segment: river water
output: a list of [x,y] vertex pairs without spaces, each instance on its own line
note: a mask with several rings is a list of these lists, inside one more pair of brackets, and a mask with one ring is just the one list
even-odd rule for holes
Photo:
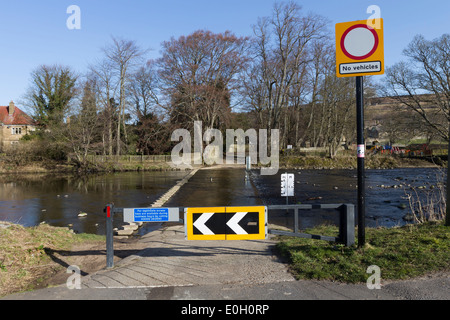
[[[373,227],[381,226],[386,227],[401,226],[408,222],[403,219],[410,211],[407,195],[412,194],[425,202],[426,198],[438,192],[438,185],[445,180],[446,170],[433,168],[402,168],[387,170],[366,170],[365,180],[366,184],[366,227]],[[280,197],[280,174],[285,173],[295,173],[295,196],[288,199],[288,204],[333,204],[348,203],[357,204],[357,175],[356,170],[293,170],[281,171],[275,176],[260,176],[257,170],[252,170],[252,178],[265,205],[286,204],[286,197]],[[323,212],[306,211],[301,213],[300,228],[308,228],[324,222],[338,223],[339,219],[337,214],[331,214],[324,209]],[[284,225],[292,226],[292,219],[286,217]],[[417,191],[417,197],[413,189]]]
[[[78,233],[105,234],[105,216],[103,209],[107,203],[113,203],[118,207],[148,207],[188,173],[183,171],[171,172],[134,172],[92,175],[87,177],[81,177],[70,175],[0,175],[0,221],[8,221],[27,226],[35,226],[44,221],[54,226],[70,226]],[[286,204],[286,198],[280,196],[280,175],[284,170],[273,176],[261,176],[258,170],[252,170],[247,177],[243,169],[226,169],[217,169],[201,170],[170,199],[166,206],[190,207],[259,205]],[[402,219],[409,210],[406,195],[411,186],[421,187],[424,192],[435,186],[445,173],[437,169],[366,170],[367,195],[366,223],[368,227],[401,225],[406,222]],[[295,173],[295,196],[288,199],[289,204],[332,203],[356,203],[357,191],[356,187],[357,179],[355,170],[290,170],[286,172]],[[300,227],[305,228],[327,221],[337,222],[337,216],[321,212],[302,212]],[[269,222],[289,226],[293,223],[292,216],[282,211],[269,216]],[[115,221],[115,226],[120,226],[124,222],[118,217]],[[80,212],[88,213],[86,217],[77,217]]]
[[[37,174],[15,175],[6,175],[0,176],[0,220],[12,222],[27,226],[35,226],[42,222],[61,227],[72,225],[75,232],[84,233],[105,234],[105,215],[102,211],[107,204],[112,203],[119,207],[148,207],[188,173],[182,171],[171,171],[167,172],[132,172],[105,174],[85,176],[63,175],[43,175]],[[114,219],[115,227],[124,224],[118,219]],[[77,217],[80,212],[88,213],[86,217]]]

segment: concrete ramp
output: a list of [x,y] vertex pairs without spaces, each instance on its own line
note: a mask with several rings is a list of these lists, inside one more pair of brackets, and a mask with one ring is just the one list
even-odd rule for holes
[[145,288],[175,286],[189,286],[223,284],[259,284],[275,282],[294,281],[293,277],[288,271],[286,265],[281,262],[273,252],[275,242],[270,240],[252,241],[185,241],[184,226],[176,225],[152,232],[145,236],[142,241],[148,244],[148,248],[123,260],[112,269],[99,272],[82,279],[83,288]]

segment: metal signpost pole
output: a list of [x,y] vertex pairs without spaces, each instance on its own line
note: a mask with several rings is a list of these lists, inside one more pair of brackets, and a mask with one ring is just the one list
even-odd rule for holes
[[364,166],[365,154],[364,129],[364,95],[363,76],[381,75],[385,73],[384,60],[384,34],[383,19],[378,18],[371,20],[363,20],[340,23],[336,24],[336,73],[337,77],[356,77],[357,122],[358,180],[358,246],[361,247],[365,245],[365,170]]
[[290,204],[289,203],[288,196],[289,198],[289,175],[286,171],[286,205]]
[[357,76],[356,79],[357,124],[357,160],[358,182],[358,246],[362,248],[365,244],[365,151],[364,128],[364,89],[363,76]]
[[113,238],[113,221],[114,209],[114,205],[107,204],[106,209],[106,240],[107,262],[107,268],[113,268],[114,264],[114,259]]

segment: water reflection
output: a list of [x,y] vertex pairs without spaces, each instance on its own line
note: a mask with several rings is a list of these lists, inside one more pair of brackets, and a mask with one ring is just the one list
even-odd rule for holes
[[197,172],[181,190],[173,196],[167,204],[169,206],[192,207],[238,206],[253,206],[262,205],[263,200],[258,198],[257,191],[249,179],[246,179],[246,174],[244,169],[223,168],[219,169],[201,170]]
[[[44,221],[55,226],[67,226],[71,224],[76,232],[105,234],[105,216],[102,211],[106,204],[113,203],[118,207],[148,207],[189,172],[171,171],[169,172],[138,172],[106,174],[85,176],[62,175],[0,175],[0,219],[21,224],[25,226],[34,226]],[[258,170],[252,170],[247,177],[244,169],[223,169],[199,170],[169,201],[165,206],[182,207],[249,206],[280,204],[286,204],[286,198],[280,196],[280,176],[285,170],[273,176],[261,176]],[[409,186],[425,186],[427,191],[445,176],[445,172],[438,169],[413,169],[367,170],[366,215],[366,223],[368,227],[401,225],[406,222],[402,219],[409,210],[406,206],[408,202],[405,198]],[[356,203],[356,189],[357,179],[355,170],[288,170],[295,175],[295,196],[289,198],[289,204],[338,203]],[[338,215],[336,211],[331,210],[323,211],[301,211],[300,228],[307,228],[324,222],[337,223]],[[269,222],[292,227],[294,217],[284,211],[270,212]],[[123,222],[123,217],[115,216],[115,227],[120,226]],[[83,218],[78,217],[79,212],[87,212],[87,216]]]
[[[26,226],[34,226],[44,221],[55,226],[64,226],[73,225],[73,229],[77,232],[104,234],[104,219],[103,208],[108,202],[120,207],[137,207],[150,205],[179,180],[188,173],[179,171],[172,172],[149,172],[139,173],[133,172],[83,176],[63,175],[4,175],[0,177],[0,220],[14,222]],[[81,211],[88,214],[84,219],[77,216]],[[121,219],[117,217],[116,226],[120,225]]]

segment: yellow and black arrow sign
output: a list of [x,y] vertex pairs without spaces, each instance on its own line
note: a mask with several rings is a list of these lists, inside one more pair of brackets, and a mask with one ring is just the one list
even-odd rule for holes
[[211,208],[189,208],[185,209],[185,228],[187,240],[258,240],[267,238],[267,212],[266,207],[213,207]]

